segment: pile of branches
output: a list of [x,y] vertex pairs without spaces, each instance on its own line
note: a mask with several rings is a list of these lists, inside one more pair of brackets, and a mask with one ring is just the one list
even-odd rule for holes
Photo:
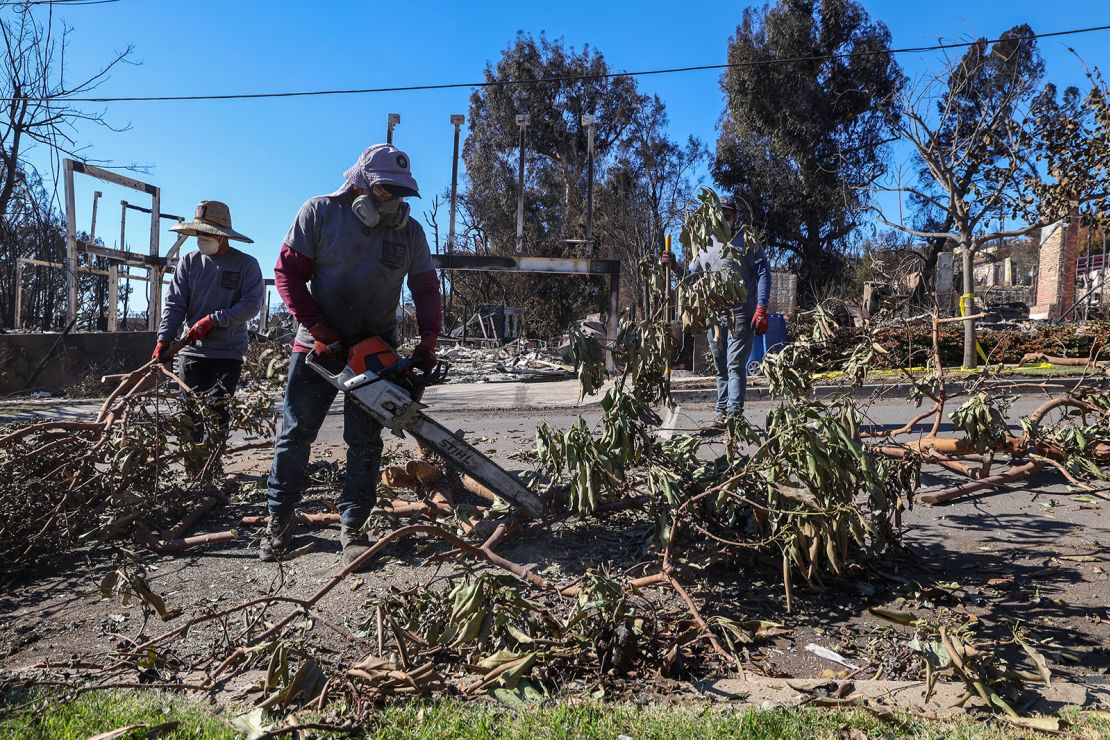
[[[20,422],[0,431],[0,583],[34,567],[56,559],[76,548],[123,541],[160,552],[177,551],[194,545],[234,539],[234,531],[184,538],[184,533],[211,508],[226,501],[228,491],[222,489],[219,460],[227,450],[197,443],[197,425],[215,425],[215,412],[210,402],[194,393],[167,366],[152,362],[132,372],[110,378],[119,381],[92,420],[56,420]],[[231,416],[230,431],[248,440],[271,440],[276,424],[272,387],[282,367],[248,362],[242,388],[227,404]]]
[[[251,668],[262,676],[251,692],[257,708],[235,722],[247,731],[272,731],[281,717],[304,710],[345,723],[356,722],[379,702],[396,697],[448,693],[464,697],[487,693],[517,707],[564,690],[590,692],[624,679],[655,675],[678,677],[754,669],[746,649],[761,639],[789,630],[782,624],[704,613],[684,583],[703,578],[713,565],[781,570],[787,608],[795,601],[794,580],[820,584],[899,544],[901,511],[913,501],[924,456],[889,454],[869,436],[864,414],[845,398],[817,402],[809,395],[812,372],[833,362],[863,366],[881,350],[869,339],[845,354],[828,342],[828,316],[816,316],[814,332],[768,370],[783,400],[761,429],[733,421],[722,456],[697,455],[704,440],[691,434],[659,439],[657,414],[648,403],[660,375],[632,338],[653,333],[649,326],[625,326],[620,351],[626,369],[602,398],[603,419],[596,431],[581,421],[565,433],[541,427],[538,452],[555,486],[533,479],[554,517],[643,510],[653,523],[644,543],[648,548],[635,576],[591,568],[571,583],[556,583],[496,552],[509,538],[529,530],[485,488],[445,467],[434,454],[383,470],[383,505],[375,512],[374,547],[303,599],[275,591],[227,608],[208,606],[186,618],[160,601],[133,566],[122,567],[104,588],[132,596],[175,625],[157,636],[140,635],[109,665],[97,666],[95,683],[102,688],[127,684],[137,672],[150,685],[209,693]],[[931,622],[898,612],[877,609],[875,616],[917,628],[922,675],[930,686],[943,674],[961,681],[990,707],[1014,715],[1013,697],[1024,681],[1044,679],[1032,641],[1021,637],[1039,672],[1025,672],[1005,667],[968,624]],[[435,585],[371,594],[361,618],[346,620],[355,635],[374,647],[355,661],[319,644],[315,631],[323,627],[345,633],[323,614],[320,602],[358,569],[406,541],[422,546],[431,561],[455,560],[471,565]],[[335,525],[336,514],[302,514],[307,525]],[[186,648],[183,639],[207,634],[198,647]],[[1056,433],[1043,429],[1038,438],[1057,439]],[[252,517],[244,525],[261,525],[265,517]]]
[[[1020,364],[1030,355],[1041,354],[1053,357],[1087,360],[1101,356],[1110,337],[1110,322],[1093,322],[1057,324],[1045,322],[1031,324],[994,326],[983,323],[978,324],[978,341],[990,364]],[[834,330],[836,346],[844,350],[856,345],[864,334],[870,333],[886,353],[875,358],[872,370],[891,370],[922,366],[931,361],[933,354],[933,337],[929,321],[918,318],[896,321],[879,320],[867,329],[838,327]],[[949,367],[959,367],[963,360],[963,329],[957,324],[941,324],[936,340],[942,362]],[[812,315],[803,317],[791,330],[803,335],[809,332]]]
[[[1105,467],[1110,466],[1110,394],[1100,381],[1106,369],[1094,360],[1082,362],[1089,371],[1072,382],[1072,389],[1063,394],[1051,395],[1034,411],[1020,420],[1021,434],[1011,434],[1006,418],[1014,397],[1006,391],[1026,386],[1047,391],[1048,385],[999,381],[988,366],[970,375],[955,389],[945,382],[945,369],[937,339],[943,326],[962,319],[943,319],[932,316],[933,349],[924,378],[907,377],[912,383],[911,398],[926,409],[897,429],[868,434],[871,450],[893,459],[915,461],[944,468],[971,479],[966,483],[920,496],[922,503],[936,504],[1010,483],[1046,468],[1057,470],[1069,484],[1095,495],[1107,497],[1089,484],[1107,479]],[[942,435],[939,431],[947,417],[958,434]],[[1005,466],[1004,472],[994,472],[1000,464]],[[902,441],[913,434],[916,439]]]
[[[702,578],[711,564],[782,569],[786,605],[799,598],[792,593],[796,576],[816,584],[898,544],[900,512],[913,501],[923,455],[888,455],[869,435],[863,414],[845,398],[821,403],[810,398],[809,374],[833,361],[864,366],[880,349],[864,342],[846,354],[832,347],[821,329],[791,348],[770,370],[784,402],[770,414],[764,429],[732,421],[724,455],[697,455],[702,439],[688,434],[661,440],[656,433],[659,417],[646,401],[660,376],[632,339],[620,347],[626,370],[602,399],[603,419],[597,432],[581,421],[566,434],[541,429],[539,451],[556,485],[532,478],[552,517],[643,509],[655,524],[647,534],[648,553],[635,575],[592,568],[571,583],[556,583],[496,552],[510,538],[528,530],[490,491],[446,467],[434,454],[383,470],[382,506],[374,512],[374,547],[304,598],[283,595],[280,587],[232,606],[207,605],[187,616],[167,603],[147,583],[140,563],[128,559],[101,584],[106,595],[133,600],[172,625],[159,635],[139,634],[104,665],[82,661],[80,689],[141,685],[203,693],[214,691],[251,669],[261,677],[248,690],[256,709],[234,720],[235,726],[257,736],[292,724],[327,729],[350,727],[387,699],[448,693],[464,698],[487,693],[512,706],[524,706],[561,691],[594,693],[624,679],[752,671],[748,647],[789,629],[782,624],[704,613],[684,583]],[[1038,669],[1032,672],[1009,668],[966,623],[928,621],[899,611],[873,610],[879,618],[916,627],[923,679],[931,686],[942,675],[964,682],[970,695],[1008,715],[1016,715],[1013,698],[1024,682],[1047,680],[1047,667],[1028,635],[1014,635]],[[360,615],[349,615],[343,630],[324,611],[320,602],[359,569],[409,540],[434,561],[455,560],[467,566],[437,584],[370,594]],[[355,661],[319,642],[323,628],[373,646]],[[1041,426],[1036,436],[1071,450],[1078,441]],[[335,526],[337,514],[301,514],[306,525]],[[650,327],[626,326],[622,337],[650,335]],[[73,666],[42,666],[53,677]],[[248,517],[243,525],[262,525],[265,517]]]
[[[548,474],[565,483],[567,505],[581,515],[633,501],[647,509],[655,525],[649,540],[659,555],[660,571],[668,573],[678,559],[724,560],[741,555],[780,563],[787,609],[792,608],[794,577],[817,584],[825,573],[841,575],[853,560],[883,552],[899,543],[900,512],[910,505],[919,480],[917,459],[888,457],[862,445],[862,415],[848,396],[822,402],[811,397],[813,376],[832,367],[841,367],[859,383],[882,348],[869,334],[847,349],[839,349],[837,329],[830,315],[818,309],[811,322],[812,331],[763,361],[772,392],[782,400],[761,429],[738,417],[728,421],[728,443],[723,453],[706,458],[702,434],[658,435],[661,420],[654,407],[668,403],[665,364],[671,349],[661,314],[625,325],[611,348],[625,369],[601,398],[602,419],[596,435],[582,418],[564,433],[542,424],[537,431],[538,460]],[[716,312],[696,302],[681,303],[683,323],[703,327]],[[575,355],[581,377],[595,379],[602,374],[598,352]],[[666,277],[655,264],[646,260],[641,269],[661,286]],[[724,273],[713,277],[718,282],[739,281],[739,277]],[[582,390],[590,392],[599,385],[594,380]]]

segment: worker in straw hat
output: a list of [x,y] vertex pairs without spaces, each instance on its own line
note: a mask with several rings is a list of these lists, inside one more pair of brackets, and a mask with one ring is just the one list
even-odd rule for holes
[[[229,411],[224,400],[235,393],[248,343],[247,321],[258,313],[264,298],[264,281],[257,259],[229,245],[231,240],[248,243],[252,240],[233,229],[228,205],[218,201],[201,201],[196,209],[194,220],[174,225],[172,231],[197,238],[197,250],[186,254],[178,261],[166,300],[152,358],[165,363],[172,359],[174,342],[181,336],[183,327],[188,327],[185,336],[191,342],[178,352],[179,376],[194,392],[211,402],[210,414],[195,413],[193,441],[198,454],[191,459],[190,474],[201,472],[194,466],[223,443],[229,420]],[[205,425],[205,415],[214,423]]]
[[[292,549],[296,508],[304,489],[311,448],[338,390],[304,362],[311,350],[326,362],[333,358],[342,365],[349,348],[370,337],[380,337],[395,346],[396,315],[403,285],[407,284],[414,303],[421,340],[412,354],[414,365],[426,370],[435,366],[435,349],[441,327],[441,299],[438,280],[423,227],[410,216],[406,197],[420,196],[407,155],[389,143],[369,146],[344,174],[345,183],[332,194],[310,198],[301,208],[286,236],[275,269],[275,286],[300,327],[294,341],[285,397],[282,429],[276,443],[267,492],[270,522],[258,554],[263,561],[279,560]],[[337,506],[340,513],[342,557],[349,565],[370,547],[364,527],[375,501],[383,445],[381,427],[348,398],[344,407],[344,440],[347,445],[346,474]]]

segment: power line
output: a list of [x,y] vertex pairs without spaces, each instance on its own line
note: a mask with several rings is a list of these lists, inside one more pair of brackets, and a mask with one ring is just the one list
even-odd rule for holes
[[[251,93],[162,96],[80,97],[53,96],[39,97],[1,97],[0,101],[8,102],[15,101],[43,102],[52,101],[102,103],[243,100],[347,95],[443,90],[450,89],[534,85],[627,77],[636,77],[781,64],[892,54],[918,53],[972,47],[984,41],[972,41],[893,49],[857,51],[823,55],[788,57],[732,63],[690,66],[638,71],[564,76],[530,79],[489,80],[474,82],[431,84],[388,87]],[[1004,41],[1024,41],[1089,33],[1110,30],[1110,24],[1092,27],[986,40],[987,45]],[[106,2],[118,0],[74,0],[74,2]]]
[[25,6],[48,5],[72,7],[78,6],[108,4],[113,3],[120,2],[120,0],[4,0],[0,2],[0,6]]

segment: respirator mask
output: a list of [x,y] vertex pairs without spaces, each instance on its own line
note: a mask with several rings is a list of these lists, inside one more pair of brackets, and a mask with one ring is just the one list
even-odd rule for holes
[[357,217],[366,227],[373,228],[380,225],[393,229],[402,229],[408,221],[410,210],[409,206],[401,197],[395,197],[383,202],[379,201],[372,195],[360,195],[352,202],[352,209]]
[[196,237],[199,250],[203,255],[214,256],[220,250],[220,241],[217,237],[199,235]]

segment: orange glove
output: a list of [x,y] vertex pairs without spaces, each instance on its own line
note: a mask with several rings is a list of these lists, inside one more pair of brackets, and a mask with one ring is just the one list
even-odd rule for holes
[[189,340],[198,341],[203,339],[215,329],[218,325],[212,315],[208,315],[194,323],[190,329],[187,336]]
[[435,368],[437,361],[435,350],[438,339],[438,335],[428,335],[423,337],[414,350],[411,357],[413,366],[425,372],[430,372]]
[[172,354],[170,350],[171,345],[170,341],[158,340],[151,356],[152,359],[161,363],[169,362],[172,358]]
[[766,333],[768,329],[769,317],[766,306],[758,306],[756,309],[751,321],[751,324],[756,335],[762,335]]

